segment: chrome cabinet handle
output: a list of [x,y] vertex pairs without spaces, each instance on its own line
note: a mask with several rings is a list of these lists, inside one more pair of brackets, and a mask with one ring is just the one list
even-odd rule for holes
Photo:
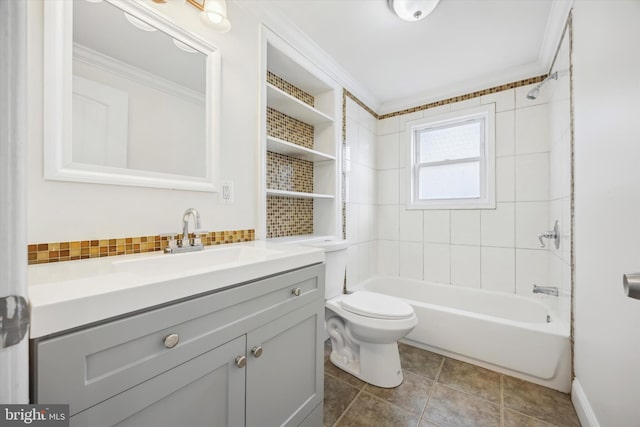
[[294,288],[292,291],[292,293],[296,296],[300,296],[301,294],[301,288]]
[[251,352],[255,358],[259,358],[262,355],[263,351],[263,350],[261,346],[254,346],[251,350]]
[[174,333],[175,334],[170,334],[165,336],[163,339],[164,346],[169,349],[173,348],[177,345],[179,341],[179,337],[178,335]]
[[235,363],[238,368],[244,368],[246,365],[247,358],[243,355],[239,356],[237,356],[235,360]]

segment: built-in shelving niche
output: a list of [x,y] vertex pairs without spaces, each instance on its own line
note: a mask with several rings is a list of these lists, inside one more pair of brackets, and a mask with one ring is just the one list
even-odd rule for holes
[[266,100],[264,107],[265,130],[263,135],[264,183],[264,237],[271,239],[305,235],[340,237],[342,226],[340,180],[340,140],[342,119],[341,98],[341,88],[297,51],[271,32],[264,29],[264,53],[266,57],[263,88]]

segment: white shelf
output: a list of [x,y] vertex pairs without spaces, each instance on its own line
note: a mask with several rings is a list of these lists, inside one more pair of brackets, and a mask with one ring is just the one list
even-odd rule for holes
[[326,123],[330,123],[334,121],[331,117],[288,94],[271,84],[267,83],[267,105],[272,108],[282,113],[308,124],[316,125]]
[[321,199],[334,199],[335,195],[314,193],[309,193],[290,191],[270,189],[266,190],[267,195],[273,196],[290,197],[298,198]]
[[275,137],[267,136],[267,150],[272,152],[308,161],[315,162],[333,160],[335,160],[335,157],[330,155],[295,144],[283,140]]

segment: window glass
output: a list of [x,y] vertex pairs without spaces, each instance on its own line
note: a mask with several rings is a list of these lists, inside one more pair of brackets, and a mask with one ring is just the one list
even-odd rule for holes
[[480,156],[481,126],[480,120],[475,120],[470,122],[452,125],[436,128],[429,128],[419,131],[419,146],[418,150],[420,163],[431,162],[435,162],[476,157]]
[[480,161],[468,162],[425,167],[420,168],[418,180],[419,195],[418,196],[420,200],[448,199],[463,199],[476,198],[480,197]]

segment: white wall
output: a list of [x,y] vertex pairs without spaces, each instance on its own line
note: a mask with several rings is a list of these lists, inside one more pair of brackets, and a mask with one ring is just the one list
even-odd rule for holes
[[573,398],[584,426],[621,427],[636,426],[640,421],[640,332],[640,301],[627,298],[622,291],[622,273],[640,271],[640,129],[638,125],[640,92],[640,56],[637,49],[640,36],[640,1],[592,1],[576,0],[574,10],[573,79],[575,146],[575,365],[576,379]]
[[203,228],[209,231],[257,228],[258,100],[258,70],[259,53],[258,34],[259,24],[252,14],[234,2],[228,2],[228,13],[234,28],[229,33],[219,34],[201,24],[198,10],[184,2],[148,3],[182,26],[208,39],[220,49],[222,57],[221,142],[221,179],[234,181],[235,201],[233,205],[219,205],[217,194],[209,193],[47,181],[43,179],[42,87],[44,78],[42,70],[43,2],[28,2],[29,28],[29,92],[28,227],[28,242],[33,243],[150,235],[179,231],[182,214],[186,208],[194,207],[200,210]]
[[[537,237],[540,232],[551,229],[553,223],[549,218],[549,135],[548,131],[549,95],[543,91],[536,101],[528,100],[525,95],[534,85],[530,85],[435,108],[381,120],[377,128],[377,225],[378,247],[377,272],[450,284],[532,296],[532,284],[549,285],[548,262],[548,249],[541,249]],[[496,209],[452,210],[405,210],[407,150],[409,142],[405,126],[407,121],[471,107],[488,103],[496,103]]]

